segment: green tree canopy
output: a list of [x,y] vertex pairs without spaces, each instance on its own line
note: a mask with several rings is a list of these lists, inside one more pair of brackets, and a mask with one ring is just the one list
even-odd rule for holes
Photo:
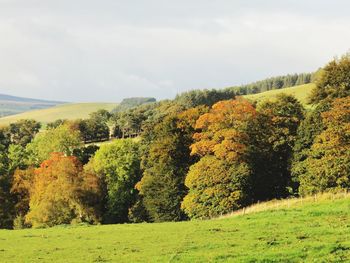
[[50,129],[42,133],[39,133],[31,143],[27,145],[26,150],[28,153],[28,160],[29,164],[37,165],[41,163],[45,160],[49,158],[51,153],[56,152],[62,152],[68,155],[72,155],[74,149],[82,145],[82,141],[81,139],[80,132],[72,127],[68,124],[64,124],[54,129]]
[[341,98],[345,97],[350,96],[350,54],[346,54],[339,59],[335,59],[328,63],[321,71],[319,76],[316,82],[316,86],[312,92],[310,96],[310,102],[315,104],[325,100],[332,100],[337,98]]
[[40,123],[34,120],[30,120],[24,119],[26,120],[20,120],[14,123],[11,123],[9,127],[8,127],[10,135],[11,141],[11,143],[16,144],[18,144],[24,147],[29,143],[32,141],[35,136],[39,131],[41,127]]
[[292,183],[291,178],[290,164],[292,160],[295,141],[296,141],[298,128],[304,117],[304,109],[300,102],[295,97],[288,95],[282,94],[273,99],[258,104],[257,109],[260,113],[259,120],[255,135],[257,139],[249,144],[255,149],[251,154],[252,163],[254,164],[254,171],[253,186],[256,201],[283,197],[287,196],[291,190]]
[[139,147],[137,143],[130,139],[121,139],[107,145],[102,145],[100,149],[96,152],[95,156],[91,161],[92,168],[98,175],[99,177],[104,179],[106,183],[107,193],[106,200],[107,198],[106,211],[104,221],[108,223],[120,223],[128,221],[128,211],[132,206],[136,200],[137,192],[134,185],[141,179]]
[[143,199],[144,205],[152,221],[160,222],[163,221],[178,221],[184,219],[185,215],[181,209],[181,203],[183,198],[187,192],[184,181],[190,165],[197,159],[190,155],[190,146],[193,142],[194,124],[198,117],[208,109],[205,107],[198,107],[183,112],[166,117],[164,120],[154,127],[154,132],[156,136],[143,158],[143,165],[144,171],[142,179],[138,184],[138,188]]

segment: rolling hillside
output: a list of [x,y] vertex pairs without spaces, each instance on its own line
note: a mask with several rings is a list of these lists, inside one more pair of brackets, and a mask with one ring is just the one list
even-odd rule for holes
[[110,103],[74,103],[68,104],[60,105],[46,109],[30,111],[14,115],[4,117],[0,119],[0,126],[4,125],[8,125],[8,124],[16,121],[22,119],[34,119],[45,124],[46,123],[59,119],[70,119],[87,118],[90,113],[96,111],[100,109],[105,109],[109,111],[115,108],[118,104]]
[[63,102],[53,101],[42,100],[26,98],[12,96],[8,95],[0,94],[0,117],[3,116],[11,115],[16,114],[30,110],[43,109],[49,108],[58,105],[63,104]]
[[48,229],[9,230],[0,230],[0,253],[2,262],[348,262],[350,258],[350,225],[349,194],[339,194],[302,199],[296,199],[263,203],[258,205],[248,213],[235,215],[220,219],[201,221],[195,221],[174,223],[130,224],[95,226],[61,226]]
[[272,90],[252,95],[248,95],[244,97],[253,100],[259,101],[275,97],[277,94],[284,93],[286,94],[295,96],[299,101],[305,105],[306,105],[307,101],[307,99],[312,89],[314,88],[315,84],[311,83],[310,84],[306,84],[287,88]]
[[[55,106],[51,105],[50,108],[38,110],[29,111],[14,115],[4,117],[0,118],[0,126],[10,124],[8,123],[14,122],[20,119],[34,119],[43,123],[51,122],[57,119],[69,119],[86,118],[90,113],[99,109],[105,109],[110,111],[116,108],[117,104],[109,103],[72,103]],[[247,98],[253,100],[260,101],[265,99],[272,98],[278,94],[283,93],[293,95],[301,101],[306,106],[307,98],[315,84],[306,84],[288,88],[273,90],[252,95],[244,96]]]

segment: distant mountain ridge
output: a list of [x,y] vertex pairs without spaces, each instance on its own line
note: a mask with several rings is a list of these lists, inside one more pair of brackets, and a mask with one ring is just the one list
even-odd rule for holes
[[17,114],[20,113],[32,110],[43,109],[53,107],[58,105],[65,104],[65,102],[45,100],[39,99],[28,98],[15,96],[4,94],[0,94],[0,117]]
[[9,95],[4,94],[0,94],[0,101],[11,101],[20,102],[35,103],[57,104],[62,104],[67,102],[55,101],[45,100],[41,99],[37,99],[21,97]]

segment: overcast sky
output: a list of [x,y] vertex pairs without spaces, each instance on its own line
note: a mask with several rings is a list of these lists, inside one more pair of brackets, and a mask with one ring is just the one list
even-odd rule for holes
[[251,82],[273,76],[298,72],[312,72],[337,55],[341,55],[350,50],[350,1],[332,0],[248,0],[103,0],[0,0],[0,93],[29,97],[70,101],[108,101],[117,102],[126,97],[139,96],[152,96],[158,99],[174,97],[178,93],[186,90],[202,88],[219,88]]

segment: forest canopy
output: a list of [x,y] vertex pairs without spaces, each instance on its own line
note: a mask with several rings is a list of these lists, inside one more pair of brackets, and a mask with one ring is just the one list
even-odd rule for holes
[[[101,110],[93,113],[85,120],[56,120],[46,125],[45,129],[34,120],[22,120],[0,129],[0,228],[48,227],[60,224],[86,223],[90,224],[109,223],[176,221],[217,217],[259,201],[305,195],[350,188],[350,66],[350,56],[346,55],[330,62],[316,74],[297,74],[271,78],[251,84],[219,90],[195,90],[180,94],[173,100],[156,101],[152,98],[133,98],[125,101],[112,112]],[[282,94],[259,103],[245,99],[240,96],[307,83],[315,81],[316,85],[310,97],[311,107],[305,108],[294,96]]]

